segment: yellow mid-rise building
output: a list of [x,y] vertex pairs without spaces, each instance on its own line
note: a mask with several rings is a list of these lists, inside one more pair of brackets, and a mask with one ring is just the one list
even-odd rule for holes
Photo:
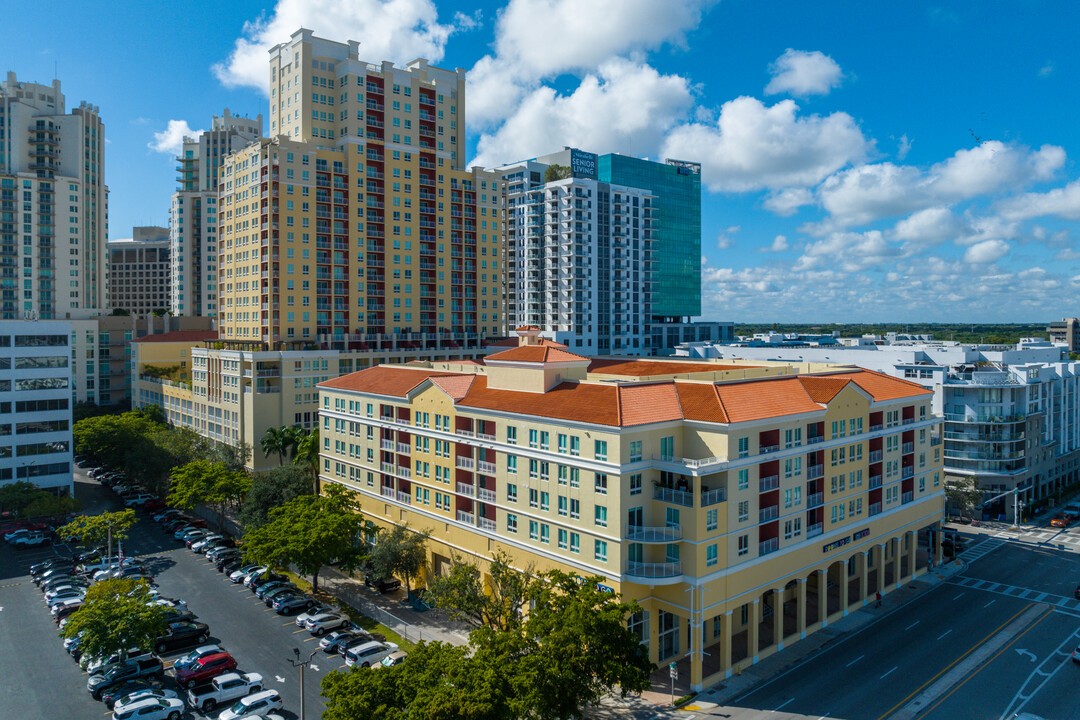
[[866,370],[759,363],[589,359],[537,339],[537,330],[520,328],[522,345],[478,361],[374,367],[319,384],[323,480],[355,489],[364,515],[379,525],[400,524],[431,532],[429,572],[444,573],[454,556],[482,562],[504,549],[519,568],[556,569],[602,577],[611,589],[638,600],[644,610],[628,620],[657,662],[688,663],[693,689],[701,689],[819,629],[874,597],[925,571],[932,558],[921,546],[942,521],[941,457],[928,389]]

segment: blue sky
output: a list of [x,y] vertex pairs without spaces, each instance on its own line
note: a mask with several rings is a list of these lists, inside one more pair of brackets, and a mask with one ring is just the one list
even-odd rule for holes
[[10,0],[0,7],[6,66],[24,80],[49,82],[56,67],[70,106],[84,99],[99,105],[106,124],[111,237],[130,237],[132,225],[164,224],[175,181],[175,143],[185,130],[204,128],[225,106],[242,115],[267,114],[265,49],[302,25],[331,40],[358,39],[364,59],[405,61],[423,55],[442,66],[468,68],[469,156],[486,165],[506,162],[570,146],[703,162],[703,316],[738,321],[1041,321],[1077,313],[1074,298],[1080,286],[1080,252],[1075,237],[1080,205],[1076,28],[1080,26],[1080,4],[1039,0],[877,3],[722,0],[509,0],[503,3],[414,0],[280,0],[276,3],[51,2],[49,37],[41,37],[38,3]]

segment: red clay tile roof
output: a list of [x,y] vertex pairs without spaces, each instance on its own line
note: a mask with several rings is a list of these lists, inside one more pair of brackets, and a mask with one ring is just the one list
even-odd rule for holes
[[692,361],[668,361],[604,359],[593,359],[588,369],[589,373],[627,376],[632,377],[643,377],[708,372],[718,372],[755,367],[751,365],[727,365],[691,362]]
[[199,342],[207,340],[214,340],[218,338],[218,332],[214,330],[193,330],[189,331],[177,331],[148,335],[133,341],[143,343],[158,342]]
[[[518,347],[520,344],[520,338],[516,337],[511,337],[485,343],[487,347]],[[538,345],[559,348],[565,348],[568,346],[546,338],[536,338]]]
[[455,401],[463,399],[468,393],[470,387],[477,376],[473,375],[458,375],[456,376],[437,376],[431,378],[431,382],[442,390]]
[[522,414],[612,426],[619,426],[618,387],[614,385],[563,383],[544,393],[487,389],[487,376],[476,376],[467,396],[455,404],[459,407],[513,412]]
[[515,327],[515,331],[534,331],[543,330],[539,326],[533,325],[524,325],[516,328]]
[[537,363],[567,362],[588,360],[588,358],[557,348],[532,345],[528,346],[522,346],[486,356],[485,361],[493,360],[510,362]]
[[427,379],[447,393],[459,408],[498,411],[611,426],[633,426],[681,419],[717,423],[737,423],[819,411],[852,381],[878,401],[921,396],[932,392],[915,384],[875,372],[860,371],[818,376],[798,376],[727,383],[676,381],[630,384],[591,382],[564,382],[544,393],[489,388],[486,375],[442,372],[412,368],[379,366],[320,383],[320,387],[399,397],[404,397]]
[[377,366],[321,382],[318,386],[333,389],[338,389],[396,397],[404,397],[412,390],[428,378],[447,377],[452,378],[461,376],[461,374],[406,367],[396,367]]

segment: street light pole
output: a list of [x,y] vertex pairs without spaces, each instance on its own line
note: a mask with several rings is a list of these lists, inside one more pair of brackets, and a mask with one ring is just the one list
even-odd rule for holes
[[309,656],[308,661],[300,661],[300,652],[299,648],[293,648],[294,658],[287,658],[294,667],[300,667],[300,705],[299,720],[306,720],[305,715],[304,682],[304,673],[305,669],[311,662],[317,651],[313,651]]

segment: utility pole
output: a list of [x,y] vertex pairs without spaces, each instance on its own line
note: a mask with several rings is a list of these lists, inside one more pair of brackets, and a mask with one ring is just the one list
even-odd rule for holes
[[309,656],[308,661],[300,661],[300,652],[299,648],[292,648],[295,658],[288,658],[289,662],[295,667],[300,667],[300,705],[299,720],[306,720],[305,715],[304,684],[304,673],[305,669],[311,662],[317,651],[313,651]]

